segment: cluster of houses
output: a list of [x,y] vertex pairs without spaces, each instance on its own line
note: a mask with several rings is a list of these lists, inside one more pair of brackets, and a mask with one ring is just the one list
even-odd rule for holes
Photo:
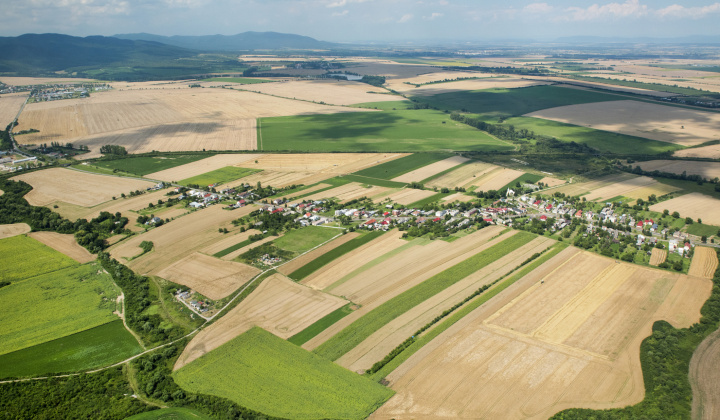
[[206,302],[199,300],[192,299],[194,292],[191,290],[178,290],[175,295],[178,300],[187,304],[192,307],[195,311],[203,313],[207,311],[208,309]]
[[286,215],[297,215],[295,221],[299,223],[303,226],[318,226],[335,220],[320,214],[327,211],[326,200],[317,200],[288,204],[286,199],[280,198],[272,201],[271,204],[265,205],[259,210],[274,213],[282,212]]
[[0,171],[14,172],[31,167],[35,167],[37,164],[37,157],[24,157],[26,156],[8,154],[7,152],[0,152]]
[[274,257],[268,254],[264,254],[259,258],[258,263],[268,266],[272,266],[282,262],[282,258]]

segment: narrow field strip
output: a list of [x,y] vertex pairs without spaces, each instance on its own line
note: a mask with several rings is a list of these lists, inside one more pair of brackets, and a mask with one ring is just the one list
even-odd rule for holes
[[417,339],[410,345],[379,370],[370,376],[373,380],[380,381],[388,375],[420,349],[458,321],[525,276],[567,248],[566,244],[557,244],[543,255],[531,263],[515,274],[500,280],[501,281],[458,310],[444,321],[430,330],[424,335]]
[[331,325],[353,312],[351,308],[352,304],[348,304],[334,311],[320,319],[302,331],[288,339],[289,342],[300,346],[319,334]]
[[339,246],[320,256],[316,259],[303,266],[291,273],[288,277],[294,280],[299,281],[303,279],[324,266],[343,255],[359,247],[364,244],[369,242],[385,233],[382,231],[375,231],[351,240]]
[[537,236],[525,232],[521,232],[440,273],[387,301],[350,325],[314,350],[317,354],[330,360],[336,360],[356,346],[380,328],[417,305],[461,280],[467,276],[491,263],[506,254],[533,240]]

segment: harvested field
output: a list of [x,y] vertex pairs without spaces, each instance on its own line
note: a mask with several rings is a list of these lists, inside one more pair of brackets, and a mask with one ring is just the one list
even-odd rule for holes
[[419,201],[436,194],[434,191],[428,190],[421,190],[410,188],[405,188],[391,194],[385,197],[382,197],[383,200],[388,199],[399,204],[406,205]]
[[542,183],[548,186],[549,187],[554,187],[565,184],[566,182],[565,180],[549,177],[545,177],[538,181],[538,183]]
[[589,200],[606,200],[614,197],[621,196],[632,198],[641,198],[646,199],[652,194],[659,196],[678,190],[679,188],[660,183],[652,178],[641,176],[616,182],[616,183],[595,189],[585,196]]
[[417,88],[411,85],[403,84],[402,86],[393,84],[393,86],[397,86],[397,90],[405,94],[416,96],[429,96],[446,93],[466,91],[482,90],[496,88],[505,88],[510,89],[549,84],[549,82],[511,78],[503,78],[496,77],[492,78],[471,80],[466,80],[451,82],[431,84],[418,87]]
[[482,176],[475,179],[470,185],[476,186],[479,191],[499,190],[525,173],[525,172],[502,167],[499,167],[494,170],[489,172]]
[[672,156],[683,157],[692,157],[703,158],[720,159],[720,144],[713,145],[705,146],[697,148],[692,148],[675,151]]
[[640,137],[686,146],[693,146],[713,140],[720,140],[720,134],[717,129],[720,124],[720,114],[716,113],[700,111],[630,100],[624,100],[573,105],[547,109],[526,114],[526,116],[539,118],[588,127],[595,129]]
[[11,237],[31,232],[31,227],[25,223],[16,223],[14,224],[8,224],[0,225],[0,239],[8,238]]
[[94,146],[93,152],[82,157],[96,157],[98,152],[97,146],[103,144],[118,144],[126,147],[129,151],[144,150],[148,147],[163,151],[192,150],[249,150],[256,149],[254,120],[259,117],[345,112],[368,112],[360,109],[315,104],[248,92],[226,89],[193,89],[188,87],[175,86],[166,89],[114,90],[86,98],[28,104],[23,112],[18,129],[36,128],[41,132],[21,136],[17,139],[26,145],[52,141],[69,142]]
[[636,404],[645,396],[639,357],[640,342],[649,335],[656,319],[667,319],[677,327],[688,327],[700,318],[700,308],[709,295],[712,285],[708,280],[620,263],[569,247],[457,322],[409,358],[386,378],[398,393],[374,414],[371,418],[489,418],[548,418],[560,410],[572,407],[602,409]]
[[720,370],[716,369],[720,361],[720,330],[716,330],[705,339],[697,348],[694,352],[690,362],[689,377],[693,392],[692,405],[692,420],[712,420],[720,417]]
[[330,79],[324,80],[302,81],[291,81],[257,84],[243,86],[242,89],[289,98],[338,105],[348,105],[360,103],[407,100],[400,96],[388,94],[387,90],[363,83],[350,81],[337,81]]
[[667,250],[662,250],[657,248],[653,248],[652,251],[651,257],[649,263],[650,265],[657,266],[665,261],[667,257]]
[[467,202],[472,201],[476,199],[476,197],[464,194],[465,193],[455,193],[441,199],[441,202],[445,203],[460,202]]
[[53,168],[24,174],[11,178],[15,180],[23,180],[34,187],[24,198],[32,205],[39,206],[46,206],[55,202],[60,201],[85,207],[91,207],[110,200],[115,196],[119,197],[123,193],[138,190],[143,190],[155,184],[149,182],[134,179],[99,175],[62,168]]
[[246,298],[227,314],[195,336],[185,349],[174,366],[174,370],[178,369],[210,351],[231,340],[254,326],[258,326],[280,337],[285,339],[301,331],[319,319],[346,304],[346,300],[318,291],[296,283],[281,274],[274,274],[265,280]]
[[554,190],[554,192],[559,192],[571,196],[577,196],[585,194],[598,189],[614,185],[614,184],[626,182],[635,178],[637,176],[627,173],[618,173],[620,174],[609,175],[586,182],[576,182],[562,186]]
[[462,166],[450,172],[432,180],[427,184],[428,186],[441,188],[468,187],[484,175],[498,168],[497,166],[482,162],[473,162]]
[[0,125],[3,129],[13,121],[16,117],[28,95],[27,93],[20,93],[18,94],[8,94],[0,96]]
[[273,236],[268,236],[264,238],[257,241],[252,242],[249,244],[236,250],[229,253],[221,257],[224,261],[231,261],[237,258],[241,255],[250,250],[261,245],[274,240],[278,238]]
[[373,196],[382,194],[383,192],[388,191],[388,188],[375,186],[365,187],[358,183],[353,182],[345,185],[321,192],[315,193],[303,198],[302,200],[315,200],[334,197],[340,201],[344,202],[363,197],[373,198]]
[[29,236],[62,253],[82,264],[96,260],[96,256],[92,254],[86,249],[77,243],[74,236],[70,234],[63,234],[52,232],[43,231],[29,233]]
[[150,179],[172,181],[176,181],[196,176],[228,166],[236,166],[249,165],[245,162],[251,162],[261,156],[261,154],[219,154],[207,158],[146,175],[146,177]]
[[61,84],[65,83],[70,84],[85,82],[97,81],[95,79],[75,78],[58,78],[36,77],[9,77],[3,76],[0,80],[3,83],[13,86],[24,86],[46,84]]
[[690,217],[694,219],[702,218],[704,224],[710,224],[720,226],[720,214],[717,210],[720,206],[720,200],[698,193],[690,193],[679,197],[650,206],[650,210],[661,212],[666,208],[671,212],[678,211],[682,217]]
[[689,267],[688,275],[700,277],[708,279],[712,279],[718,265],[718,257],[715,249],[707,247],[698,246],[694,248],[694,253],[690,268]]
[[363,371],[368,369],[376,362],[384,357],[398,345],[445,310],[451,307],[473,293],[477,289],[498,279],[517,267],[534,254],[543,251],[556,243],[548,238],[538,237],[531,242],[513,251],[473,273],[385,325],[357,346],[337,360],[337,363],[353,371]]
[[[311,350],[322,344],[358,319],[378,306],[401,293],[492,245],[517,233],[510,232],[491,241],[489,239],[503,231],[501,227],[491,226],[452,242],[436,241],[423,246],[411,246],[388,259],[379,254],[370,259],[365,252],[353,252],[339,264],[334,272],[312,278],[309,286],[322,288],[334,294],[342,296],[363,306],[304,344],[304,348]],[[366,252],[372,252],[371,247]]]
[[437,174],[469,161],[469,159],[458,156],[454,156],[431,164],[392,179],[391,181],[408,183],[411,182],[418,182]]
[[[232,211],[224,210],[220,205],[215,205],[208,208],[197,211],[181,218],[128,239],[111,248],[110,253],[113,257],[126,264],[138,274],[148,275],[155,275],[165,268],[195,252],[208,247],[218,241],[225,238],[223,234],[218,232],[218,228],[227,228],[233,231],[237,230],[230,222],[234,219],[242,217],[254,210],[256,206],[248,206]],[[152,241],[155,249],[141,257],[133,259],[143,251],[138,247],[142,241]],[[126,262],[129,258],[133,261]]]
[[652,161],[640,162],[634,164],[639,167],[644,171],[657,171],[668,172],[678,174],[685,172],[689,175],[699,175],[706,179],[711,180],[720,176],[720,162],[687,161],[665,160],[656,160]]
[[366,244],[361,246],[329,263],[302,280],[301,284],[320,290],[331,288],[335,282],[343,276],[352,272],[373,260],[386,254],[408,243],[401,239],[402,233],[398,231],[394,230],[383,235]]
[[323,175],[307,172],[282,172],[265,170],[231,182],[226,185],[229,187],[234,187],[246,184],[255,185],[259,182],[264,186],[271,186],[280,188],[292,185],[302,185],[312,184],[318,181],[322,181],[332,175]]
[[242,242],[248,239],[249,236],[262,233],[258,230],[250,229],[244,232],[238,232],[232,235],[226,235],[221,239],[215,242],[211,245],[199,251],[203,253],[209,255],[213,255],[226,249],[234,245]]
[[288,275],[303,266],[312,261],[318,257],[359,236],[358,232],[351,232],[337,238],[334,240],[316,249],[294,259],[278,267],[277,271],[284,275]]
[[158,276],[175,283],[186,286],[213,300],[219,300],[229,295],[258,274],[260,270],[251,266],[234,262],[225,261],[196,252],[159,272]]

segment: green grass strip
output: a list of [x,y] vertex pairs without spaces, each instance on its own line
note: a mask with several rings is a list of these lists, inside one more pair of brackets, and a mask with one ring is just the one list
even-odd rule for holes
[[519,182],[521,185],[527,183],[536,183],[541,180],[544,176],[528,173],[526,173],[512,181],[497,191],[501,191],[504,189],[512,188],[516,188],[516,184]]
[[301,346],[341,319],[353,312],[350,308],[352,304],[348,304],[330,313],[298,333],[288,339],[288,341],[299,346]]
[[536,235],[525,232],[520,232],[507,239],[443,271],[387,301],[350,325],[314,350],[318,355],[334,361],[358,345],[369,336],[394,319],[433,296],[505,255],[535,239]]
[[252,243],[251,239],[247,239],[245,240],[240,242],[225,249],[214,254],[212,255],[217,258],[221,258],[231,253]]
[[445,197],[455,193],[454,191],[447,193],[438,193],[408,205],[408,208],[421,208],[427,205],[438,201]]
[[398,182],[375,178],[358,175],[349,174],[339,177],[348,180],[352,182],[357,182],[377,186],[391,188],[402,188],[406,186],[406,183]]
[[299,281],[336,259],[349,252],[369,242],[385,233],[384,231],[374,231],[353,239],[339,246],[320,256],[314,260],[292,272],[288,277],[293,279]]
[[371,379],[378,381],[384,378],[424,346],[461,319],[522,278],[564,250],[569,245],[562,243],[558,243],[548,252],[536,260],[529,264],[520,271],[485,292],[450,316],[444,321],[419,338],[380,370],[370,376]]

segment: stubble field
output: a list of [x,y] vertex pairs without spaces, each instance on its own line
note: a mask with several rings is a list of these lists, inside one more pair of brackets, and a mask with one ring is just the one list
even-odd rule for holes
[[321,102],[334,105],[348,105],[360,103],[406,100],[400,96],[389,94],[387,90],[360,82],[325,80],[315,80],[311,81],[290,81],[243,86],[243,89],[263,93],[307,101]]
[[720,200],[698,193],[691,193],[678,197],[650,206],[650,210],[661,212],[666,209],[679,212],[684,217],[690,217],[697,220],[699,218],[703,219],[703,223],[720,226],[720,212],[717,211],[720,205]]
[[470,160],[459,156],[454,156],[438,162],[433,163],[416,170],[409,172],[397,177],[393,178],[392,181],[408,183],[411,182],[418,182],[444,171],[445,171],[469,161]]
[[78,244],[73,235],[69,234],[61,234],[54,232],[41,231],[43,232],[31,232],[28,236],[44,244],[82,264],[90,262],[95,260],[96,256],[92,254],[86,249]]
[[31,227],[25,223],[17,223],[11,224],[0,225],[0,239],[3,239],[23,234],[27,233],[31,231]]
[[717,254],[714,248],[712,248],[697,246],[694,250],[693,258],[690,267],[688,271],[688,275],[695,276],[708,279],[712,279],[718,265],[718,259]]
[[653,171],[657,170],[663,172],[668,172],[680,175],[684,172],[688,175],[699,175],[706,179],[711,180],[720,176],[720,163],[716,162],[688,161],[666,160],[653,160],[655,161],[637,162],[634,166],[639,167],[644,171]]
[[27,93],[15,93],[13,94],[5,94],[0,97],[0,125],[3,129],[14,120],[17,116],[28,95]]
[[679,327],[687,327],[700,318],[699,309],[710,293],[711,281],[616,262],[569,247],[451,327],[412,356],[387,378],[398,393],[374,414],[372,418],[546,418],[562,409],[571,407],[608,408],[637,403],[643,398],[644,389],[639,362],[639,344],[650,332],[652,323],[657,319],[665,319]]

